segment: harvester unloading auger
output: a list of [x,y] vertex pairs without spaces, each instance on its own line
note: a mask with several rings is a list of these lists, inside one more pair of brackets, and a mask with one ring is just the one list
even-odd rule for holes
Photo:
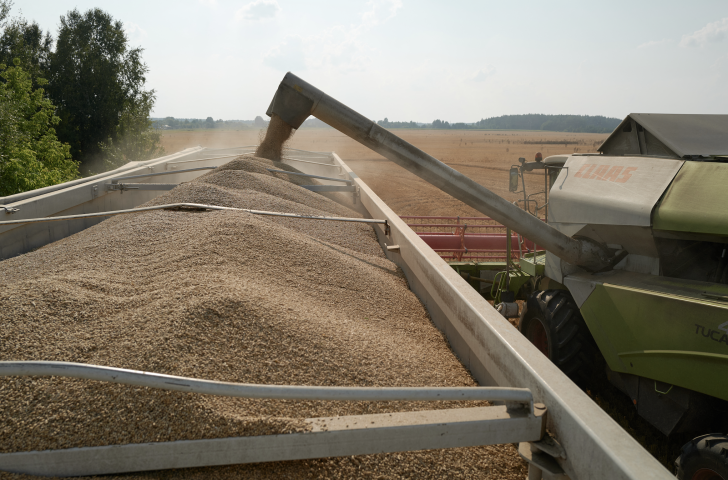
[[291,128],[296,129],[310,116],[314,116],[477,210],[506,225],[526,237],[533,239],[566,262],[593,271],[602,271],[618,263],[624,257],[625,252],[613,249],[587,238],[574,238],[567,236],[505,200],[467,177],[388,131],[289,72],[280,84],[267,113],[272,118],[268,133],[259,150],[259,155],[265,156],[271,152],[280,152],[281,145]]
[[[267,112],[272,121],[258,154],[280,155],[283,140],[312,115],[544,248],[546,253],[531,252],[530,282],[514,294],[527,301],[520,315],[519,330],[573,380],[591,375],[596,347],[606,362],[609,381],[630,397],[639,414],[664,434],[728,432],[728,382],[724,381],[728,360],[728,211],[715,205],[728,205],[728,115],[665,115],[633,114],[627,117],[594,154],[559,155],[514,167],[511,172],[511,192],[516,190],[525,170],[543,169],[549,196],[547,224],[372,122],[289,72],[283,79]],[[684,446],[676,464],[678,478],[696,480],[728,480],[728,434],[714,433],[698,436]],[[475,263],[474,280],[483,280]]]

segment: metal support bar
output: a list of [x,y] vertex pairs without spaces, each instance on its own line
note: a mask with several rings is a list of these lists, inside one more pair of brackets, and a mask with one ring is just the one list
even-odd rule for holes
[[535,447],[534,443],[526,442],[520,442],[518,452],[522,459],[529,463],[529,479],[533,478],[540,479],[543,471],[554,476],[563,476],[565,472],[552,456]]
[[280,173],[297,176],[320,179],[338,182],[342,182],[351,185],[353,181],[346,179],[328,177],[301,173],[285,171],[286,170],[267,169],[269,172]]
[[24,200],[80,185],[86,183],[90,183],[96,180],[106,180],[116,172],[117,173],[138,168],[144,165],[131,165],[135,162],[131,162],[112,171],[99,174],[53,185],[29,191],[11,195],[4,197],[0,197],[0,205],[19,202]]
[[[130,162],[125,165],[113,170],[95,175],[41,188],[4,197],[0,197],[0,205],[4,205],[19,202],[24,200],[80,185],[96,181],[106,180],[115,175],[127,171],[146,166],[159,166],[159,163],[166,158],[193,155],[201,151],[199,147],[187,149],[175,154],[167,156],[139,162]],[[192,153],[187,150],[194,150]]]
[[171,190],[179,185],[177,184],[165,184],[143,183],[122,183],[120,184],[114,183],[110,184],[106,184],[106,191],[115,191],[136,190]]
[[145,207],[123,210],[112,211],[84,214],[50,217],[4,221],[0,221],[0,226],[47,222],[54,221],[62,221],[76,219],[94,218],[133,213],[156,210],[177,209],[216,210],[221,210],[240,211],[256,215],[273,216],[318,220],[339,221],[356,223],[381,224],[385,226],[386,235],[390,234],[388,220],[339,217],[333,217],[306,215],[278,212],[260,211],[256,210],[191,203],[177,203],[156,206]]
[[351,185],[349,186],[323,185],[301,185],[301,187],[314,192],[356,192],[356,186]]
[[138,175],[119,177],[112,180],[111,184],[117,184],[120,180],[124,180],[136,178],[141,178],[155,176],[174,174],[194,171],[214,169],[218,167],[214,166],[209,166],[207,167],[200,167],[188,169],[160,172],[162,173],[153,173]]
[[119,445],[0,454],[0,469],[11,472],[52,476],[86,476],[156,470],[293,460],[434,449],[536,441],[540,438],[544,417],[521,410],[512,411],[503,406],[305,419],[312,431],[304,433]]
[[232,397],[301,400],[352,401],[448,401],[480,400],[515,403],[520,404],[527,412],[533,412],[533,398],[529,389],[496,387],[334,387],[275,385],[259,385],[205,380],[117,368],[69,362],[41,361],[0,361],[0,376],[56,376],[83,379],[177,391]]
[[237,157],[249,153],[254,153],[252,152],[243,152],[241,153],[214,157],[185,160],[173,162],[169,162],[165,165],[170,166],[186,163],[190,163],[203,161],[207,161],[215,159],[220,159],[224,158]]
[[284,161],[295,161],[317,165],[329,166],[330,167],[341,168],[337,165],[325,163],[308,161],[308,160],[299,159],[291,157],[282,157],[284,158],[280,161],[286,162]]
[[[245,146],[231,147],[207,148],[204,149],[202,153],[218,151],[224,150],[223,151],[233,150],[246,149],[253,148],[253,149],[258,147],[258,145],[243,145]],[[313,152],[316,153],[318,152]]]

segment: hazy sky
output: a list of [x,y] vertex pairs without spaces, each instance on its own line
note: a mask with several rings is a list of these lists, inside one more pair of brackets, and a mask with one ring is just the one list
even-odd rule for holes
[[528,113],[583,114],[623,117],[630,112],[695,113],[728,113],[728,0],[582,1],[443,1],[375,0],[369,1],[289,0],[174,0],[16,0],[13,12],[36,21],[56,35],[60,16],[72,9],[102,8],[124,23],[132,45],[145,48],[143,57],[150,69],[147,85],[158,93],[154,116],[248,119],[263,115],[285,71],[291,71],[369,118],[429,122],[435,119],[470,122],[491,116]]

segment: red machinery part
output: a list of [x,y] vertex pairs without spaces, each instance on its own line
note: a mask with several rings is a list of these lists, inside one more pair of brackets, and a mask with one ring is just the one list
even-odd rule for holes
[[[453,217],[431,216],[401,216],[407,222],[418,222],[408,224],[430,247],[444,258],[458,260],[476,260],[505,261],[507,254],[507,240],[506,227],[487,217]],[[511,259],[518,259],[521,255],[541,248],[525,238],[519,248],[519,236],[513,231],[511,237]]]
[[[468,252],[477,251],[499,252],[505,254],[507,249],[507,234],[466,234],[462,236],[464,240],[464,247]],[[462,249],[461,243],[461,236],[456,234],[426,233],[417,233],[433,250],[445,250],[450,251]],[[511,250],[517,254],[519,251],[518,235],[511,235]],[[533,251],[535,246],[533,242],[529,240],[524,240],[523,249],[524,253],[528,250]]]

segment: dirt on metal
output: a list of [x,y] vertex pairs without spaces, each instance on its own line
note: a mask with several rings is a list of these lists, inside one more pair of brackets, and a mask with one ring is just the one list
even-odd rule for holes
[[[198,378],[245,383],[341,386],[473,386],[477,384],[451,351],[445,337],[433,326],[424,307],[410,290],[401,270],[385,258],[370,225],[257,216],[235,211],[153,211],[112,218],[72,236],[24,255],[0,262],[0,360],[48,360],[86,363]],[[293,401],[227,398],[62,378],[0,377],[0,452],[12,452],[89,446],[288,433],[306,431],[305,418],[479,406],[485,402],[347,402]],[[526,468],[511,445],[180,470],[129,475],[122,478],[525,478]],[[156,198],[151,204],[189,202],[315,215],[360,216],[348,207],[293,184],[286,175],[268,172],[267,168],[292,169],[278,162],[247,156],[234,161]],[[1,478],[29,478],[5,473]]]

